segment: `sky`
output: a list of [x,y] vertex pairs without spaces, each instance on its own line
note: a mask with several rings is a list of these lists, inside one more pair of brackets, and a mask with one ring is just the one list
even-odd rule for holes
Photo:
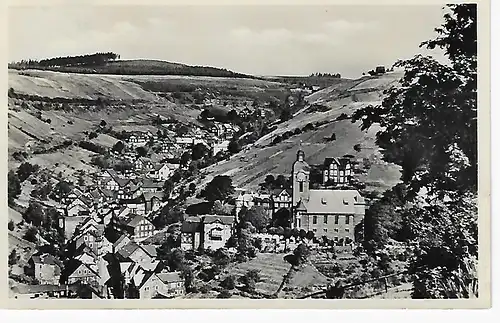
[[214,66],[252,75],[308,75],[315,72],[328,73],[339,73],[344,77],[357,77],[378,65],[390,66],[398,59],[410,58],[418,53],[435,56],[438,60],[442,60],[442,53],[438,51],[431,52],[419,48],[420,42],[436,37],[434,29],[442,23],[443,9],[438,5],[414,6],[197,6],[59,6],[48,7],[10,7],[8,16],[9,60],[34,59],[112,51],[120,55],[122,59],[155,59],[194,65]]

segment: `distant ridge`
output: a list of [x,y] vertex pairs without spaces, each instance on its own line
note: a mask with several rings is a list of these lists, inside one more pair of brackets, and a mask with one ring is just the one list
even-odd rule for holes
[[8,68],[20,70],[31,69],[44,70],[69,73],[92,74],[131,75],[172,75],[195,76],[227,77],[232,78],[246,78],[257,79],[257,77],[246,74],[234,72],[226,69],[207,66],[195,66],[158,60],[142,59],[122,60],[99,56],[102,54],[91,54],[93,55],[72,56],[52,58],[38,61],[34,60],[24,60],[20,62],[9,63]]

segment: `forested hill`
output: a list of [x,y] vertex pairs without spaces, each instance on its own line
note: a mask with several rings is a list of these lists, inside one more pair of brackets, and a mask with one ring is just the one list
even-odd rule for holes
[[174,75],[197,76],[225,77],[246,78],[257,78],[253,76],[235,72],[225,69],[207,66],[193,66],[177,63],[155,60],[120,60],[120,55],[112,52],[74,56],[58,57],[39,60],[25,60],[11,63],[7,66],[12,69],[33,69],[46,70],[70,73],[95,74],[141,75]]

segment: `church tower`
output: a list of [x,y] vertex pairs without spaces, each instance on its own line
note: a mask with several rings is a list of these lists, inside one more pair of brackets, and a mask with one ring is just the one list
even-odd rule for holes
[[305,155],[304,151],[300,150],[297,153],[297,158],[292,167],[292,199],[294,208],[300,200],[309,201],[309,185],[310,167],[305,161]]

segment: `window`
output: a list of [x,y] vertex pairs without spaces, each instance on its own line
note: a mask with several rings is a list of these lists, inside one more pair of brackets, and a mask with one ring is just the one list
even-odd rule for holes
[[327,227],[326,229],[325,227],[323,230],[324,233],[327,233],[328,231]]
[[299,191],[302,193],[304,189],[304,183],[303,182],[299,182]]
[[155,290],[158,290],[158,285],[156,285],[154,286]]
[[351,230],[348,228],[346,228],[345,231],[348,232]]
[[324,215],[324,222],[323,220],[324,224],[326,224],[328,223],[328,216],[326,215]]
[[335,215],[335,224],[338,224],[339,222],[339,216],[337,215]]
[[317,229],[315,228],[311,231],[316,232],[317,232]]
[[335,232],[339,232],[339,229],[337,228],[334,229]]
[[145,288],[145,291],[149,291],[149,287],[147,285]]
[[317,224],[317,216],[313,216],[313,224]]
[[348,219],[350,219],[349,215],[346,215],[345,220],[345,224],[349,224],[350,220]]

